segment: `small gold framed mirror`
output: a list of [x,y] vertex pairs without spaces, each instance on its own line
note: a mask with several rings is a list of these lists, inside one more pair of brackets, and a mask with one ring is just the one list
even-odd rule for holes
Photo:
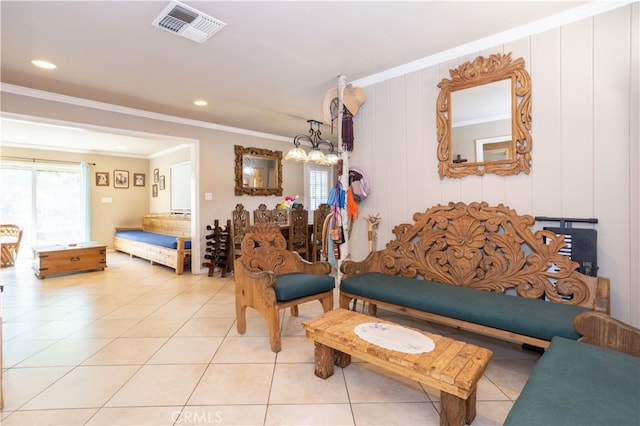
[[494,54],[487,58],[480,56],[470,62],[465,62],[456,69],[450,70],[451,79],[444,79],[437,85],[441,89],[436,108],[439,172],[440,178],[449,177],[458,178],[473,174],[481,176],[488,172],[504,176],[530,172],[531,164],[531,83],[522,57],[512,61],[510,54]]
[[235,145],[235,195],[282,195],[282,152],[265,149],[251,147],[247,148]]

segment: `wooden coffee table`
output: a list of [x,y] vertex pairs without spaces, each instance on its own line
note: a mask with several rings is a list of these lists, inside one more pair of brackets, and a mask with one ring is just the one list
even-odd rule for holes
[[404,328],[416,331],[432,339],[436,347],[430,352],[414,354],[387,349],[369,342],[359,337],[353,330],[357,326],[366,323],[381,323],[398,326],[391,322],[343,309],[337,309],[302,323],[308,337],[315,341],[315,375],[324,379],[334,374],[334,364],[344,368],[350,364],[352,355],[393,372],[440,390],[441,394],[441,402],[440,425],[461,425],[472,422],[476,414],[476,399],[477,383],[482,376],[493,354],[490,350],[442,336],[407,327]]

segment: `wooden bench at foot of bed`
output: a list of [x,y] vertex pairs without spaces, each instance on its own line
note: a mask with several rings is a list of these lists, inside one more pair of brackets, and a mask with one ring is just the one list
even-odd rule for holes
[[[118,227],[114,236],[114,249],[138,257],[149,260],[152,264],[157,263],[173,268],[179,276],[184,272],[184,266],[190,264],[191,258],[191,248],[190,233],[191,229],[190,217],[165,214],[150,214],[144,216],[142,227]],[[174,243],[169,248],[157,243],[157,237],[168,236],[175,237]],[[143,237],[146,232],[149,238],[140,240],[132,239],[123,231],[142,231]]]

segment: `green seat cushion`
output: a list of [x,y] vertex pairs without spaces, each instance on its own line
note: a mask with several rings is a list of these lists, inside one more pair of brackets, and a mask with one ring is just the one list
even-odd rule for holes
[[277,276],[274,288],[277,302],[287,301],[332,290],[335,286],[335,281],[334,277],[326,275],[299,273],[291,273]]
[[573,321],[575,316],[590,309],[571,305],[548,302],[537,299],[530,299],[492,292],[454,286],[422,280],[388,275],[380,273],[368,273],[341,280],[341,291],[405,307],[512,332],[549,341],[556,335],[576,340],[581,336],[574,330]]
[[521,393],[505,420],[505,425],[594,425],[637,426],[640,422],[640,358],[587,344],[561,338],[554,338],[550,346],[539,360]]

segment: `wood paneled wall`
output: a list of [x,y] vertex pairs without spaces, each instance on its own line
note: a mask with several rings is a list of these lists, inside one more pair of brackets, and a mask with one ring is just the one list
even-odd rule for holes
[[[638,134],[638,2],[600,15],[389,80],[365,87],[367,101],[354,121],[355,149],[351,154],[350,163],[364,168],[369,177],[372,193],[360,206],[360,218],[379,212],[382,218],[376,248],[382,248],[391,238],[392,228],[399,223],[410,222],[413,214],[435,204],[453,201],[486,201],[491,204],[504,203],[524,215],[597,218],[599,274],[612,279],[612,315],[636,326],[640,326],[640,289],[638,259],[638,199],[637,156]],[[439,91],[436,84],[443,78],[450,78],[449,70],[477,56],[513,52],[513,58],[524,57],[532,82],[532,174],[505,177],[491,175],[439,180],[436,159],[435,103]],[[364,259],[368,251],[366,221],[360,219],[354,224],[350,243],[351,257],[356,260]],[[553,223],[537,223],[538,227],[558,225]]]

